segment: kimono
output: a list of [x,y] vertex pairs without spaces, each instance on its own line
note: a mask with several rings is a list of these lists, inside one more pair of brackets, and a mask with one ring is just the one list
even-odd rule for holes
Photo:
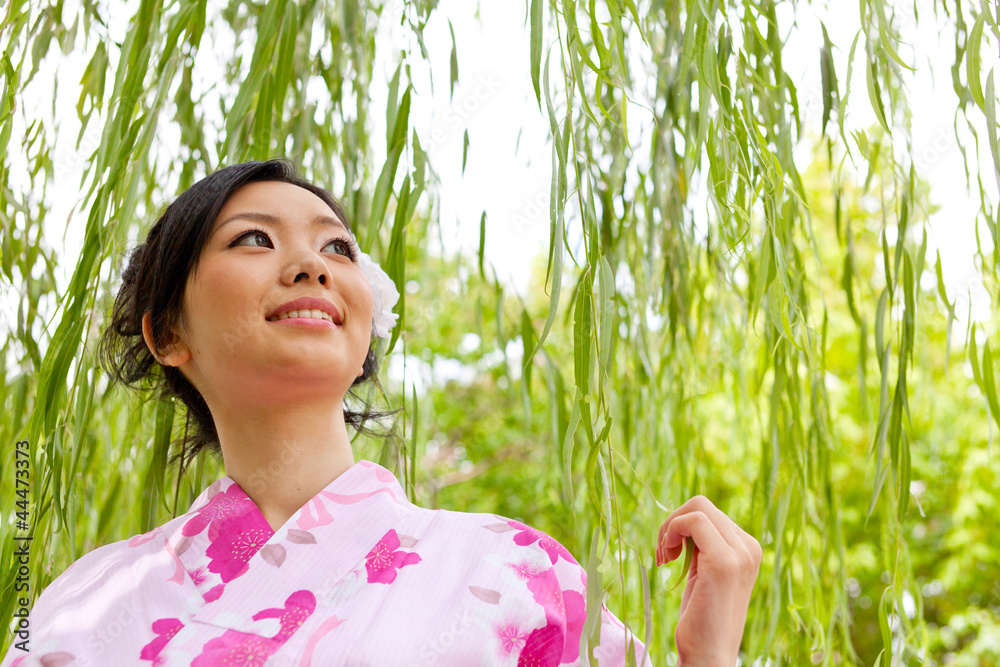
[[[30,653],[10,647],[1,667],[94,667],[110,665],[213,667],[227,665],[256,666],[504,666],[589,664],[579,649],[586,616],[586,572],[559,542],[527,525],[495,515],[423,509],[409,502],[392,472],[363,459],[336,478],[275,532],[240,486],[227,476],[202,491],[188,512],[147,533],[96,549],[75,562],[42,592],[30,613]],[[599,646],[593,651],[599,665],[626,665],[626,650],[635,650],[635,665],[643,659],[644,647],[603,604]]]

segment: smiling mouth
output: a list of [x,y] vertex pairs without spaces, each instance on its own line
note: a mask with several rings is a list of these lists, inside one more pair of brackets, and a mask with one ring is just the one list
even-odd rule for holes
[[305,309],[303,310],[295,310],[286,312],[274,317],[267,318],[267,321],[272,322],[294,318],[321,319],[336,324],[330,315],[324,311],[315,309]]

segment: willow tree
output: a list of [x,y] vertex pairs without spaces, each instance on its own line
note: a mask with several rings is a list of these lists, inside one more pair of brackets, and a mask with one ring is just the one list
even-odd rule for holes
[[[464,290],[480,299],[478,326],[497,331],[496,349],[518,337],[524,352],[516,387],[539,457],[520,469],[542,481],[536,504],[568,520],[561,523],[524,513],[557,534],[588,566],[590,612],[602,599],[662,656],[670,655],[677,594],[665,590],[680,574],[652,574],[655,529],[667,509],[693,493],[706,492],[764,542],[766,554],[743,646],[748,661],[763,657],[798,664],[914,663],[933,657],[907,530],[914,520],[912,463],[926,426],[914,423],[914,377],[951,400],[975,384],[976,435],[999,416],[992,339],[973,326],[966,339],[974,380],[954,379],[956,363],[939,370],[928,326],[951,330],[956,300],[942,286],[940,258],[928,257],[927,194],[909,136],[908,63],[896,25],[917,6],[862,0],[853,43],[816,43],[810,56],[821,73],[822,121],[812,128],[800,116],[800,91],[782,63],[792,23],[779,21],[778,2],[532,1],[525,7],[531,80],[540,113],[550,124],[552,171],[546,277],[531,299],[514,301],[483,267],[484,218],[478,272],[466,272]],[[423,29],[442,12],[435,1],[372,3],[273,0],[212,7],[204,0],[144,0],[120,4],[8,1],[1,24],[3,92],[0,102],[0,208],[4,294],[18,314],[4,336],[3,397],[2,562],[12,563],[15,538],[30,535],[33,596],[84,551],[153,527],[190,502],[219,468],[203,460],[181,477],[162,471],[185,417],[154,397],[137,404],[106,384],[92,351],[119,277],[117,260],[171,198],[206,173],[238,161],[284,155],[342,199],[365,250],[380,258],[402,293],[391,355],[427,342],[420,309],[433,306],[404,290],[407,280],[444,281],[442,267],[427,257],[437,229],[435,171],[424,149],[429,138],[411,122],[411,64],[427,58]],[[979,237],[978,268],[992,298],[1000,297],[993,176],[1000,182],[994,71],[982,62],[1000,38],[995,5],[943,1],[921,11],[919,21],[941,21],[954,38],[955,141],[966,151],[967,178],[987,232]],[[68,224],[83,232],[79,257],[60,257],[47,215],[64,190],[52,152],[59,118],[25,116],[26,95],[56,92],[38,73],[70,57],[89,63],[77,88],[78,148],[89,128],[100,140],[83,149],[83,198]],[[439,416],[404,385],[386,398],[405,409],[397,439],[357,445],[402,475],[415,502],[427,501],[421,437]],[[860,649],[850,585],[858,539],[884,572],[874,609],[880,630],[875,655]],[[370,108],[377,28],[388,21],[411,33],[419,49],[400,53],[385,108]],[[28,441],[32,474],[27,532],[20,527],[13,467],[16,440]],[[626,114],[637,90],[650,90],[655,131],[632,144]],[[206,84],[197,64],[219,44],[251,45],[222,55],[222,80]],[[15,608],[16,568],[4,568],[0,607],[6,620]],[[386,117],[385,162],[374,164],[371,114]],[[860,132],[844,125],[850,108],[871,107],[878,123]],[[818,159],[798,163],[795,150],[820,136]],[[124,11],[132,13],[122,40],[116,40],[108,23]],[[453,35],[450,88],[459,80],[463,61]],[[869,487],[863,498],[844,490],[853,476]],[[68,285],[57,285],[57,268],[74,260]],[[923,291],[920,278],[937,271],[939,290]],[[988,147],[993,163],[977,161],[979,142]],[[864,195],[878,203],[872,211],[856,203]],[[860,526],[847,544],[844,522]]]

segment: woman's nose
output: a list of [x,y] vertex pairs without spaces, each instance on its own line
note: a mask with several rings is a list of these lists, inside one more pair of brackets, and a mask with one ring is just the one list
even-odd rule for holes
[[[295,277],[294,282],[299,282],[300,279],[308,280],[310,276],[309,272],[304,271],[300,271]],[[318,280],[319,284],[323,285],[326,281],[326,277],[324,273],[320,272],[318,275]]]
[[327,278],[327,268],[324,262],[313,253],[304,253],[287,268],[288,273],[286,275],[294,276],[292,283],[297,283],[304,280],[308,281],[312,279],[316,280],[320,285],[325,285]]

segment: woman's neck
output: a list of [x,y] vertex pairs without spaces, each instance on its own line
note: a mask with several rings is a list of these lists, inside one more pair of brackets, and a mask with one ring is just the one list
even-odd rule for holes
[[257,506],[273,530],[277,531],[298,510],[331,482],[355,463],[341,408],[318,410],[314,404],[299,406],[246,411],[231,415],[213,413],[225,462],[226,474],[236,482]]

